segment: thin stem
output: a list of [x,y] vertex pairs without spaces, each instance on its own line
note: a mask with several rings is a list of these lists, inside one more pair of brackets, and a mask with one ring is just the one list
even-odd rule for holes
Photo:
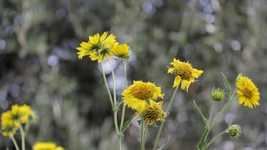
[[119,146],[120,150],[122,149],[122,138],[121,131],[118,125],[118,112],[119,106],[117,105],[116,90],[116,80],[114,71],[112,69],[113,88],[113,101],[114,99],[113,103],[115,107],[115,109],[113,109],[114,115],[114,123],[116,131],[116,133],[118,137],[119,142]]
[[197,104],[195,100],[193,100],[193,104],[196,109],[202,118],[205,124],[209,123],[208,122],[207,118],[205,116],[200,108]]
[[125,115],[126,107],[126,106],[127,105],[123,104],[122,111],[121,119],[120,126],[120,127],[121,132],[124,124]]
[[223,135],[225,132],[225,130],[219,133],[214,137],[213,137],[207,145],[207,148],[219,137]]
[[12,141],[15,146],[16,150],[20,150],[19,146],[18,146],[17,142],[14,137],[13,135],[11,136],[10,137]]
[[145,124],[143,119],[141,122],[141,143],[140,141],[141,150],[145,150],[145,142],[146,138],[145,140],[146,136],[145,138],[145,131],[146,133],[145,129],[146,131],[145,127],[146,129]]
[[[120,125],[120,129],[122,132],[122,130],[124,123],[125,116],[126,106],[127,105],[123,104],[122,111],[122,113]],[[126,83],[126,85],[128,85],[127,74],[127,61],[125,60],[124,62],[123,60],[124,72]]]
[[117,106],[116,90],[116,83],[115,74],[113,70],[112,71],[113,86],[113,101],[114,99],[113,103],[115,107],[114,114],[114,122],[117,134],[120,134],[120,131],[118,125],[118,111],[119,107],[118,109],[119,106]]
[[197,145],[197,150],[205,150],[206,148],[206,144],[207,138],[209,134],[209,128],[208,130],[207,126],[205,126],[200,139]]
[[124,68],[124,72],[126,81],[126,85],[128,85],[127,71],[127,61],[125,61],[123,62]]
[[175,99],[178,88],[179,87],[176,87],[173,92],[169,103],[168,104],[166,110],[167,113],[169,113],[172,106],[174,102],[174,98]]
[[102,76],[104,80],[104,83],[109,96],[110,104],[111,102],[112,109],[114,109],[113,99],[109,88],[108,85],[105,73],[104,72],[103,66],[101,63],[101,68]]
[[229,99],[227,103],[225,104],[224,105],[220,110],[215,116],[214,118],[216,119],[214,121],[210,128],[212,129],[217,123],[218,122],[218,118],[222,118],[219,116],[221,115],[226,111],[230,109],[230,107],[232,104],[234,98],[234,94],[231,94],[231,96],[229,96]]
[[21,125],[19,129],[20,129],[21,138],[22,142],[21,141],[22,146],[22,150],[26,150],[25,147],[25,134],[24,130],[22,126]]
[[[154,140],[153,150],[156,150],[157,146],[158,146],[161,134],[165,123],[165,122],[166,121],[162,122],[157,133],[155,141]],[[178,87],[176,87],[173,92],[169,103],[168,104],[166,110],[167,114],[169,113],[172,105],[173,105],[176,94],[177,93]]]

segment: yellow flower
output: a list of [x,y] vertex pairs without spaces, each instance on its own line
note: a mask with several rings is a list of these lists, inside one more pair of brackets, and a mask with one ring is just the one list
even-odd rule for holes
[[160,87],[156,86],[154,83],[148,82],[138,81],[134,81],[132,85],[131,85],[122,92],[123,100],[124,104],[125,104],[129,107],[137,111],[138,112],[142,112],[145,108],[149,100],[158,101],[162,100],[164,95],[163,94]]
[[10,111],[6,111],[8,112],[4,112],[1,116],[1,131],[3,135],[8,137],[13,136],[16,132],[17,128],[18,129],[16,124],[15,123],[12,119],[12,115]]
[[113,47],[111,52],[114,56],[125,59],[128,59],[129,55],[129,46],[126,44],[117,44],[117,45]]
[[161,102],[149,101],[149,104],[147,104],[144,110],[140,114],[140,115],[144,121],[147,125],[154,125],[156,123],[164,121],[165,117],[166,117],[166,113],[164,112],[162,108],[162,104]]
[[54,143],[50,142],[37,142],[39,143],[35,143],[33,147],[33,150],[64,150],[64,148],[60,146],[58,146]]
[[203,72],[204,71],[193,68],[191,64],[187,62],[184,62],[174,58],[170,65],[168,69],[168,73],[173,74],[176,76],[174,81],[173,86],[174,88],[179,87],[183,90],[189,91],[188,90],[188,89],[191,83],[195,82],[195,81],[198,77],[202,75]]
[[236,92],[239,100],[239,104],[240,104],[246,107],[253,108],[259,105],[260,98],[260,94],[257,87],[256,86],[251,79],[246,76],[239,74],[236,80]]
[[89,57],[92,61],[96,61],[101,62],[106,58],[110,56],[111,56],[111,50],[113,47],[114,46],[118,44],[116,40],[116,38],[113,34],[109,34],[106,32],[105,32],[100,35],[99,33],[98,33],[89,37],[88,41],[82,42],[81,42],[79,47],[77,48],[78,52],[77,52],[79,60],[86,56],[90,56]]
[[22,106],[17,105],[13,105],[10,111],[11,111],[12,117],[13,117],[13,121],[16,122],[17,127],[18,125],[19,127],[21,123],[23,125],[28,123],[29,123],[29,122],[33,117],[33,112],[30,106],[26,105],[20,105]]

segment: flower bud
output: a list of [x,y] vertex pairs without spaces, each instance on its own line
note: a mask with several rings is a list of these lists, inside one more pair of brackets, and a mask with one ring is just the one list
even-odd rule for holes
[[218,102],[223,100],[224,98],[224,90],[220,88],[215,88],[217,89],[213,89],[211,93],[212,98],[214,101],[218,101]]
[[238,138],[240,136],[241,132],[241,127],[239,125],[235,124],[234,124],[230,126],[229,126],[227,130],[226,131],[226,132],[230,137],[234,138]]

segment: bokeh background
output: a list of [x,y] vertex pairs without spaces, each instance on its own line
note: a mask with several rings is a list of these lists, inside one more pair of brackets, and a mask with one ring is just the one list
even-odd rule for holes
[[[164,149],[173,150],[181,149],[186,150],[194,149],[201,132],[202,124],[201,119],[192,106],[192,100],[196,99],[207,114],[210,109],[217,110],[222,104],[213,104],[210,99],[210,90],[214,87],[223,87],[221,73],[222,72],[227,76],[233,85],[236,77],[240,73],[250,76],[258,86],[261,92],[261,105],[253,110],[241,107],[235,104],[230,111],[226,113],[220,124],[211,134],[215,134],[225,128],[231,123],[239,123],[242,127],[242,136],[238,139],[234,139],[224,136],[216,141],[211,150],[267,150],[267,123],[266,119],[267,109],[266,99],[267,67],[267,6],[267,0],[0,0],[0,111],[4,111],[15,103],[25,103],[30,104],[39,116],[38,121],[33,125],[28,133],[27,145],[29,146],[37,141],[54,141],[68,150],[117,150],[116,138],[112,122],[112,112],[101,76],[98,64],[89,60],[78,60],[75,49],[81,40],[85,40],[94,33],[108,31],[113,33],[118,37],[119,41],[129,43],[131,50],[131,55],[128,65],[128,80],[123,75],[123,67],[121,62],[114,60],[110,60],[103,65],[109,79],[111,69],[115,70],[117,76],[118,94],[126,85],[134,80],[152,81],[161,86],[165,94],[165,100],[168,101],[172,91],[171,87],[172,77],[166,74],[166,68],[173,57],[189,61],[195,66],[202,69],[206,72],[197,83],[191,86],[189,93],[179,92],[165,127],[161,142]],[[133,123],[125,134],[124,148],[130,150],[139,149],[138,144],[139,127],[137,123]],[[11,141],[0,136],[0,149],[4,150],[7,146],[12,149]],[[151,129],[148,139],[147,148],[150,149],[155,135],[156,127]]]

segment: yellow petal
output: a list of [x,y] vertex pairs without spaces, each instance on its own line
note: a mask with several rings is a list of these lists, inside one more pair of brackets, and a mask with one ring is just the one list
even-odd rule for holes
[[176,76],[176,77],[173,84],[173,88],[179,87],[181,82],[181,77],[180,76]]

